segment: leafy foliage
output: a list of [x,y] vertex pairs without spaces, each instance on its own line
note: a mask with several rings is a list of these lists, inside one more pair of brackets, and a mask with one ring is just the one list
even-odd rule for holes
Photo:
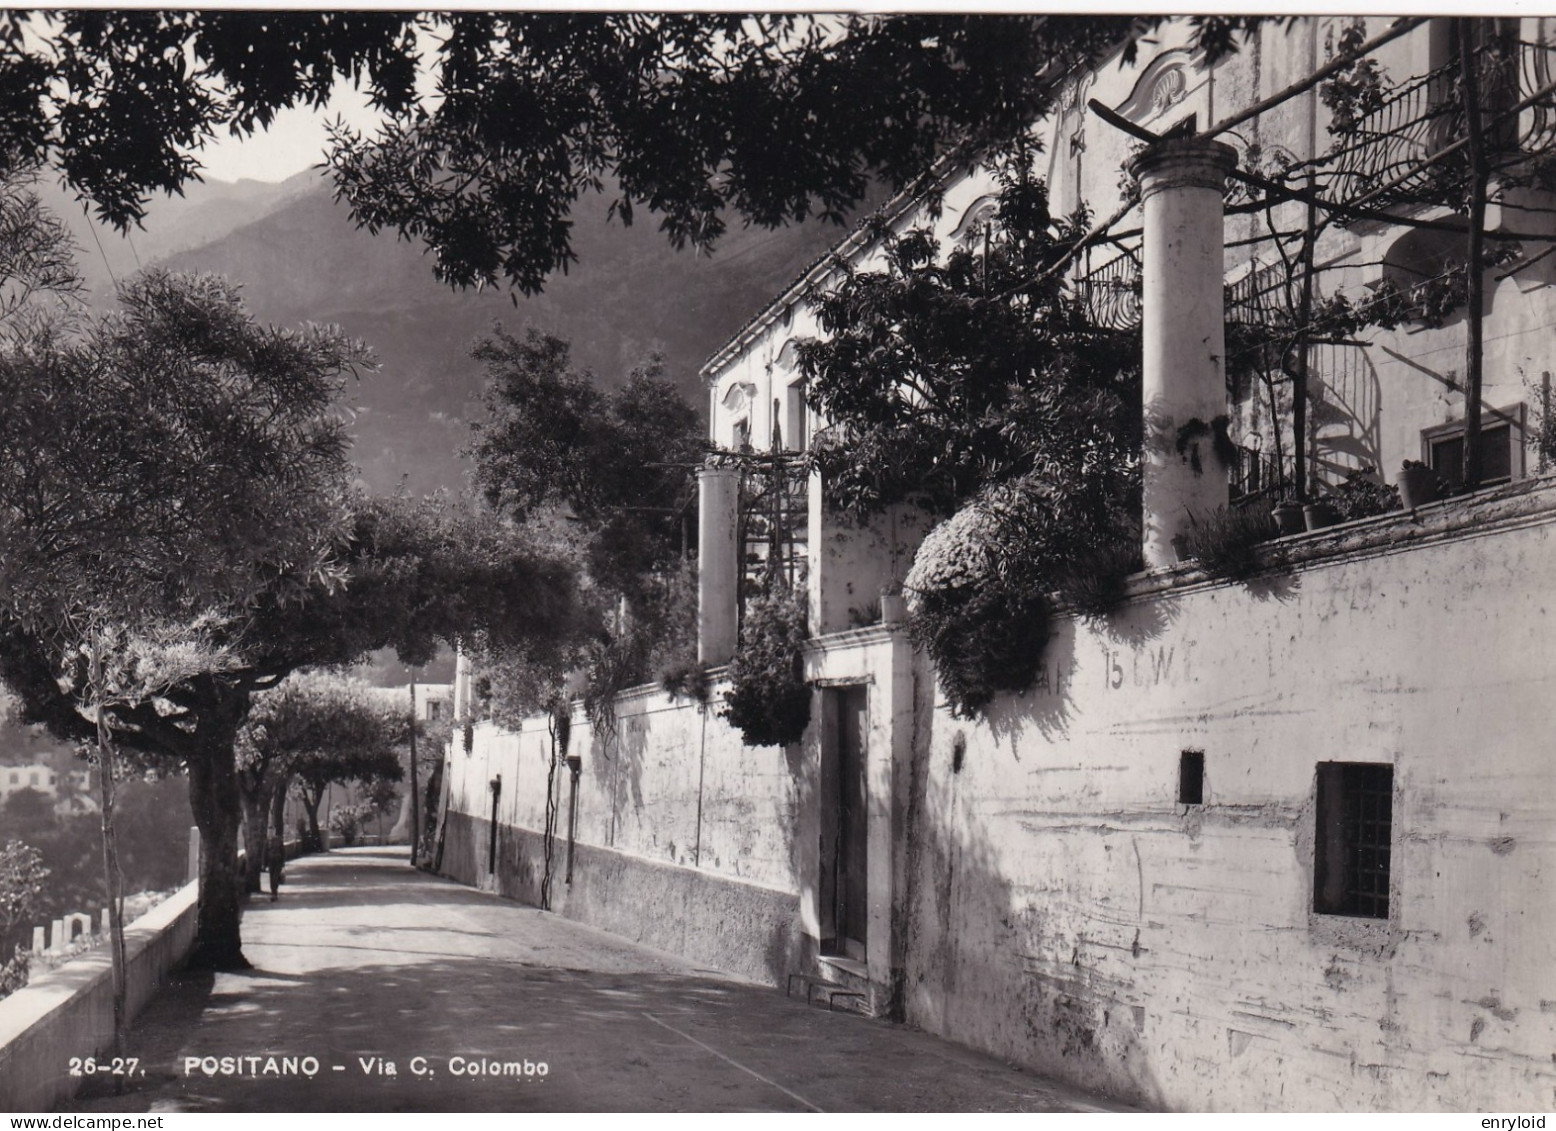
[[12,838],[0,846],[0,935],[7,933],[12,927],[30,920],[44,887],[44,882],[49,874],[39,850]]
[[910,612],[909,633],[932,659],[941,685],[957,717],[975,718],[999,692],[1024,690],[1034,679],[1049,637],[1051,583],[1040,568],[1028,568],[1023,555],[1027,510],[1018,487],[995,487],[931,530],[920,547],[903,584]]
[[326,789],[332,784],[402,780],[404,770],[399,752],[409,739],[411,722],[407,711],[383,699],[361,682],[329,673],[312,673],[292,679],[275,702],[265,707],[257,742],[284,741],[291,751],[286,770],[295,778],[309,819],[310,835],[318,841],[318,809]]
[[251,660],[233,650],[257,605],[291,603],[311,584],[333,589],[340,577],[331,562],[347,516],[344,423],[332,406],[343,380],[367,360],[361,346],[324,327],[285,332],[256,324],[231,285],[219,279],[152,271],[120,288],[120,311],[77,327],[42,320],[19,328],[0,355],[0,386],[18,409],[0,420],[0,556],[0,675],[22,699],[28,720],[44,722],[64,738],[96,738],[187,762],[196,822],[208,839],[200,934],[222,963],[238,963],[235,892],[225,890],[235,864],[236,796],[223,791],[231,773],[232,732],[246,705],[245,669]]
[[343,421],[331,408],[345,378],[368,363],[364,347],[326,328],[280,331],[255,324],[232,285],[212,276],[179,276],[150,271],[120,289],[120,311],[70,336],[45,323],[0,353],[0,389],[9,409],[0,421],[0,548],[4,562],[0,585],[12,617],[56,625],[69,609],[196,615],[222,600],[241,604],[281,575],[302,581],[323,568],[342,518],[346,439]]
[[1130,30],[1129,20],[1092,17],[831,16],[826,19],[782,14],[457,14],[447,17],[449,33],[438,71],[438,104],[430,114],[395,121],[370,140],[341,129],[330,165],[359,222],[424,238],[438,251],[438,276],[459,286],[503,277],[527,293],[571,259],[566,220],[569,204],[612,172],[622,191],[612,209],[625,223],[647,207],[676,246],[711,247],[725,227],[727,210],[767,228],[817,215],[836,219],[864,196],[872,174],[904,186],[954,146],[977,147],[1010,135],[1038,117],[1051,99],[1051,73],[1107,49]]
[[[19,162],[50,166],[106,220],[124,229],[142,217],[148,191],[176,191],[197,173],[199,147],[223,127],[242,136],[268,124],[286,106],[324,106],[335,83],[347,80],[387,115],[383,128],[370,137],[339,128],[329,160],[336,184],[359,224],[426,242],[439,278],[458,286],[499,282],[530,293],[573,258],[568,219],[573,203],[611,178],[620,188],[612,210],[625,223],[647,210],[676,245],[713,246],[732,214],[770,228],[813,215],[835,218],[862,199],[873,177],[903,187],[953,149],[971,153],[1017,133],[1049,107],[1057,80],[1072,66],[1148,34],[1160,17],[1030,15],[588,12],[150,10],[98,9],[0,15],[0,152]],[[1196,32],[1211,58],[1228,51],[1252,21],[1244,17],[1199,17]]]
[[1190,526],[1180,535],[1182,556],[1196,560],[1208,574],[1231,579],[1245,578],[1258,570],[1260,564],[1257,546],[1273,537],[1275,530],[1269,512],[1259,507],[1218,507],[1207,515],[1190,515]]
[[359,347],[323,327],[286,332],[256,325],[224,281],[150,273],[124,290],[125,311],[73,339],[44,326],[0,357],[0,386],[18,410],[0,418],[0,562],[0,675],[25,703],[25,717],[69,738],[91,738],[95,729],[78,709],[92,698],[78,642],[89,624],[186,625],[205,617],[204,653],[222,658],[142,702],[114,707],[116,738],[126,746],[188,765],[194,816],[205,842],[199,960],[239,966],[236,885],[238,798],[233,744],[252,694],[302,667],[349,663],[391,644],[410,662],[426,662],[439,642],[477,635],[516,646],[573,632],[578,617],[571,569],[523,545],[508,527],[460,513],[445,503],[351,498],[343,423],[333,404],[339,385],[364,356]]
[[0,173],[0,330],[8,339],[22,333],[38,317],[46,312],[58,315],[72,312],[83,287],[76,269],[73,245],[63,221],[43,207],[32,187],[36,179],[34,172],[14,167]]
[[500,330],[476,345],[471,355],[487,365],[486,420],[476,425],[477,438],[469,450],[476,463],[475,483],[491,507],[522,522],[551,507],[563,507],[586,531],[584,555],[592,576],[602,585],[630,595],[645,575],[664,568],[678,556],[682,537],[681,517],[694,489],[692,472],[703,450],[701,427],[696,410],[681,398],[656,357],[633,371],[619,390],[600,392],[592,374],[571,369],[567,342],[531,329],[521,340]]
[[[1364,118],[1381,108],[1390,85],[1386,73],[1373,57],[1359,57],[1319,85],[1319,97],[1331,114],[1328,130],[1331,135],[1346,137],[1354,134]],[[1325,43],[1326,62],[1340,55],[1354,54],[1367,40],[1365,19],[1355,18],[1345,25],[1336,42],[1331,28]]]
[[374,808],[370,803],[360,803],[339,805],[332,808],[328,823],[331,831],[346,848],[356,844],[362,833],[364,827],[374,814]]
[[1336,508],[1342,521],[1371,517],[1401,509],[1401,498],[1397,487],[1382,482],[1375,468],[1367,466],[1347,472],[1345,479],[1329,494],[1328,499]]
[[833,293],[817,296],[819,320],[830,337],[801,344],[800,361],[815,405],[832,424],[815,446],[831,506],[860,518],[906,500],[952,516],[926,538],[907,581],[912,635],[929,650],[956,712],[971,716],[1000,691],[1027,687],[1040,659],[1054,592],[1069,588],[1073,600],[1093,611],[1121,598],[1121,576],[1138,544],[1139,344],[1137,333],[1100,328],[1054,266],[1089,224],[1085,213],[1063,218],[1050,214],[1046,185],[1030,173],[1031,150],[1017,145],[994,164],[1000,190],[995,218],[984,237],[945,252],[926,231],[882,235],[883,271],[848,273]]
[[711,685],[708,666],[700,661],[690,659],[676,662],[663,669],[660,674],[660,686],[670,697],[677,699],[686,699],[705,706],[711,697]]
[[1538,459],[1538,471],[1545,472],[1556,460],[1556,418],[1550,386],[1551,381],[1549,372],[1543,373],[1538,381],[1532,379],[1520,370],[1531,414],[1528,432]]
[[747,746],[788,745],[800,741],[810,718],[811,692],[803,678],[801,649],[806,638],[804,596],[779,584],[749,601],[738,647],[729,667],[730,686],[721,714],[741,732]]
[[680,558],[694,490],[693,471],[704,445],[697,412],[678,395],[656,359],[634,371],[621,388],[607,393],[597,388],[592,374],[571,369],[567,342],[531,330],[520,340],[499,330],[473,351],[488,367],[487,416],[470,451],[476,462],[476,481],[490,506],[555,543],[585,568],[591,585],[589,601],[604,631],[574,637],[547,655],[512,656],[491,649],[479,658],[488,691],[488,709],[513,721],[537,709],[547,709],[568,693],[566,673],[581,668],[586,709],[601,734],[613,733],[615,695],[642,681],[688,648],[695,621],[695,580]]
[[1116,540],[1078,553],[1059,589],[1060,596],[1075,611],[1089,617],[1105,617],[1118,609],[1127,595],[1127,578],[1144,568],[1142,551],[1137,541],[1120,534]]
[[0,1000],[26,985],[28,981],[30,964],[30,952],[17,945],[11,959],[0,964]]
[[882,235],[883,271],[849,271],[834,291],[816,296],[818,320],[828,337],[800,343],[799,360],[813,405],[832,423],[814,445],[832,505],[862,517],[899,501],[915,501],[935,512],[948,513],[987,485],[1060,470],[1126,481],[1132,472],[1132,451],[1139,434],[1138,335],[1098,328],[1058,272],[1046,274],[1088,225],[1085,213],[1056,218],[1049,211],[1046,184],[1030,175],[1031,152],[1020,146],[998,163],[999,210],[988,240],[943,250],[926,230]]

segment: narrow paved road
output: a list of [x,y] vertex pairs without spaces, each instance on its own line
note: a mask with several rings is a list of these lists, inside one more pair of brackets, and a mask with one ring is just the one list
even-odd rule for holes
[[250,973],[180,976],[141,1014],[128,1039],[127,1055],[139,1057],[146,1074],[121,1095],[93,1081],[69,1111],[768,1110],[936,1110],[1079,1111],[1118,1108],[907,1028],[810,1007],[770,988],[739,981],[595,929],[413,871],[400,850],[346,850],[294,862],[279,903],[255,902],[243,924]]

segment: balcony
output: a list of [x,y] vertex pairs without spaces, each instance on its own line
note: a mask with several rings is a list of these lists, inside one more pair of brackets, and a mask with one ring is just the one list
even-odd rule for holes
[[[1378,100],[1355,118],[1338,111],[1331,129],[1336,138],[1330,152],[1318,161],[1316,170],[1327,197],[1344,204],[1364,204],[1373,208],[1443,205],[1458,207],[1468,182],[1469,160],[1464,145],[1443,157],[1438,154],[1468,136],[1457,62],[1453,62],[1378,95]],[[1534,155],[1547,151],[1556,139],[1556,95],[1548,91],[1556,65],[1556,46],[1519,41],[1506,44],[1492,42],[1478,49],[1480,94],[1487,123],[1486,137],[1494,167],[1505,170]],[[1526,100],[1531,104],[1514,113],[1514,108]]]
[[1075,283],[1077,297],[1084,303],[1091,321],[1099,327],[1120,331],[1139,329],[1142,321],[1142,289],[1139,260],[1132,254],[1123,254],[1104,265],[1081,276]]

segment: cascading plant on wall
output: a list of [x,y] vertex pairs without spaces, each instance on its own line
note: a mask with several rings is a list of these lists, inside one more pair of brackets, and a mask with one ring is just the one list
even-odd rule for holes
[[786,746],[800,741],[810,720],[811,692],[803,677],[801,650],[807,636],[804,594],[774,580],[765,592],[752,599],[746,610],[739,646],[729,666],[730,685],[721,714],[741,732],[746,746]]

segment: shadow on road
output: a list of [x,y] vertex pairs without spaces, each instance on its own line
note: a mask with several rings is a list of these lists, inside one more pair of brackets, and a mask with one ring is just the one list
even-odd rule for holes
[[126,1046],[146,1072],[116,1097],[108,1084],[92,1080],[73,1109],[102,1111],[697,1110],[1074,1110],[1087,1099],[915,1031],[804,1006],[767,987],[736,981],[600,931],[412,871],[401,853],[361,850],[296,861],[279,903],[255,902],[244,917],[245,951],[256,968],[238,974],[187,973],[173,979],[136,1022]]

